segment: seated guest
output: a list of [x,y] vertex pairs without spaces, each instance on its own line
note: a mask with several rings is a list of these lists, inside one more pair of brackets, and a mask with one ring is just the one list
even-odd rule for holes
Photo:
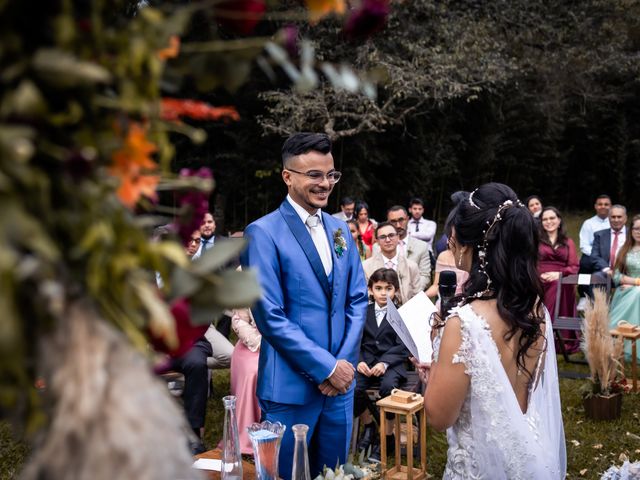
[[[407,210],[402,206],[396,205],[389,208],[387,212],[387,221],[395,227],[399,237],[398,246],[398,252],[403,256],[417,264],[420,272],[419,287],[422,292],[431,284],[431,261],[428,246],[425,242],[414,237],[409,236],[407,232],[407,228],[409,217]],[[379,250],[379,245],[374,245],[373,249],[374,253]]]
[[196,254],[199,249],[201,241],[201,234],[200,230],[195,230],[191,235],[186,248],[187,257],[192,258]]
[[591,253],[591,259],[592,271],[612,275],[617,256],[626,240],[626,227],[627,217],[626,208],[621,205],[613,205],[609,211],[609,220],[610,228],[599,231],[595,233]]
[[535,195],[530,195],[527,199],[525,203],[528,209],[535,218],[539,218],[542,211],[543,205],[542,207],[542,202],[539,196]]
[[346,221],[350,220],[354,218],[355,202],[351,197],[342,197],[340,204],[341,211],[332,215],[341,220]]
[[[610,309],[611,328],[617,327],[619,321],[623,320],[640,327],[640,215],[635,215],[632,220],[630,231],[616,258],[614,267],[613,280],[617,287],[611,302]],[[627,359],[631,357],[631,344],[625,341],[625,352]],[[640,351],[636,354],[640,357]]]
[[451,250],[447,249],[441,253],[436,260],[435,273],[433,284],[425,292],[428,297],[433,298],[437,297],[439,292],[439,286],[440,272],[447,270],[452,271],[456,273],[457,283],[455,294],[458,295],[462,292],[462,287],[468,278],[469,274],[465,271],[458,268]]
[[[578,273],[579,265],[574,241],[567,237],[565,228],[559,211],[553,207],[545,207],[541,212],[541,222],[538,263],[538,270],[544,289],[544,303],[552,318],[555,312],[558,283],[559,279],[564,276]],[[561,294],[560,301],[559,316],[576,316],[575,293],[574,285],[565,285]],[[562,331],[561,335],[565,340],[565,348],[570,354],[579,350],[579,343],[575,331]],[[565,339],[576,339],[569,341]]]
[[363,261],[371,257],[372,253],[371,248],[366,245],[362,240],[362,238],[358,230],[358,223],[355,219],[351,219],[347,221],[347,222],[353,239],[358,249],[358,252],[361,259]]
[[[609,221],[609,211],[611,207],[611,200],[609,196],[604,194],[598,196],[594,204],[596,215],[584,221],[581,227],[579,235],[579,245],[582,255],[580,259],[580,268],[579,273],[584,274],[590,274],[594,273],[591,254],[595,233],[601,230],[605,230],[610,228]],[[591,296],[591,289],[587,286],[579,286],[578,291],[581,298],[578,310],[583,310],[586,300],[583,296],[587,295]]]
[[261,335],[256,326],[250,310],[245,308],[233,310],[232,321],[232,328],[239,338],[232,355],[230,372],[231,382],[231,394],[236,396],[236,411],[241,453],[252,455],[254,451],[246,429],[255,422],[259,422],[261,413],[256,394],[259,353],[260,349]]
[[367,247],[371,248],[373,244],[374,230],[376,225],[369,216],[369,207],[365,202],[361,202],[356,205],[354,214],[358,224],[358,231],[362,240]]
[[384,267],[393,269],[398,273],[399,279],[399,288],[396,294],[400,303],[404,303],[418,293],[422,291],[420,287],[420,272],[416,263],[399,253],[398,248],[399,236],[394,226],[387,222],[382,222],[376,226],[375,234],[379,248],[377,252],[374,252],[373,256],[363,262],[363,267],[365,275],[367,279],[377,270]]
[[[207,251],[211,249],[220,242],[226,240],[220,235],[216,235],[216,223],[212,213],[206,213],[203,218],[200,227],[201,238],[200,239],[200,247],[196,253],[192,257],[194,260],[200,257]],[[216,324],[216,328],[222,335],[226,339],[228,339],[231,331],[231,319],[227,314],[223,314],[218,320]],[[239,263],[238,259],[236,259],[229,263],[228,267],[235,268]]]
[[433,245],[437,227],[436,222],[423,218],[424,211],[425,209],[423,200],[419,198],[414,198],[410,200],[409,209],[409,213],[411,217],[408,224],[407,231],[410,236],[426,242],[430,252],[433,254]]
[[[444,232],[441,236],[436,243],[435,248],[435,254],[437,258],[441,252],[445,251],[448,247],[448,231],[448,227],[451,223],[452,219],[452,212],[450,212],[445,222]],[[462,191],[457,191],[450,195],[450,198],[454,208],[463,200],[468,198],[470,192]]]
[[[396,294],[399,288],[398,274],[393,269],[381,268],[372,273],[368,281],[368,289],[371,302],[368,307],[365,325],[361,342],[359,362],[357,366],[356,383],[354,398],[354,416],[363,415],[364,430],[359,449],[366,450],[378,436],[370,412],[366,412],[367,395],[366,390],[379,385],[380,396],[384,398],[390,395],[392,390],[406,381],[406,371],[404,363],[410,354],[386,319],[387,301],[389,299],[398,305]],[[386,424],[387,445],[394,446],[393,429],[393,422],[389,420]],[[380,461],[380,446],[376,442],[369,461]]]

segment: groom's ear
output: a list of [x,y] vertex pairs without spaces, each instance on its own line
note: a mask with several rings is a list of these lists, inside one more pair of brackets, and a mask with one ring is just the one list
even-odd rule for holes
[[291,172],[283,168],[281,175],[282,175],[283,180],[287,186],[290,186],[292,182],[291,179]]

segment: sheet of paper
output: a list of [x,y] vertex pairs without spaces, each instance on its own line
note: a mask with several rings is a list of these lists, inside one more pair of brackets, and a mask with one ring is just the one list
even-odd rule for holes
[[202,458],[195,461],[192,467],[197,469],[208,470],[221,471],[222,464],[220,459],[204,459]]
[[578,285],[590,285],[591,275],[592,274],[579,274],[578,277]]
[[432,313],[437,311],[436,307],[422,291],[396,310],[392,302],[388,300],[387,307],[387,319],[411,354],[421,362],[431,362],[432,352],[432,346],[430,336],[431,329],[429,322]]

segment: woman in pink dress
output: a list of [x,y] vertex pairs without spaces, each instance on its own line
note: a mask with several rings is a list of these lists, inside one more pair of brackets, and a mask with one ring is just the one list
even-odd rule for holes
[[[545,207],[540,214],[541,224],[539,250],[538,269],[544,288],[544,303],[553,319],[556,303],[558,281],[561,276],[577,274],[579,270],[579,263],[574,242],[567,237],[560,212],[555,207]],[[576,304],[575,287],[571,285],[565,285],[561,294],[559,312],[559,316],[576,316]],[[579,347],[578,337],[574,331],[561,331],[561,337],[575,340],[565,341],[565,349],[570,353],[578,351]]]
[[261,414],[256,392],[258,369],[258,363],[261,335],[256,326],[250,310],[245,308],[233,310],[232,321],[232,327],[238,338],[231,359],[230,375],[231,379],[231,394],[236,396],[236,410],[241,453],[252,455],[253,451],[246,427],[255,422],[259,422]]

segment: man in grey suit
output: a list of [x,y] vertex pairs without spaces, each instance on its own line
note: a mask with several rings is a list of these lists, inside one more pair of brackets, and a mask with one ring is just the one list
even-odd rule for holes
[[[426,242],[407,235],[407,228],[409,217],[407,210],[403,206],[395,205],[388,209],[387,214],[387,221],[393,225],[396,229],[400,239],[398,246],[398,251],[406,257],[414,262],[418,265],[420,272],[419,286],[422,291],[428,288],[431,283],[431,266],[428,246]],[[373,247],[374,254],[380,251],[380,248],[376,242]]]
[[354,217],[355,201],[352,197],[343,197],[340,202],[341,211],[336,213],[332,215],[334,217],[344,221],[348,221]]

